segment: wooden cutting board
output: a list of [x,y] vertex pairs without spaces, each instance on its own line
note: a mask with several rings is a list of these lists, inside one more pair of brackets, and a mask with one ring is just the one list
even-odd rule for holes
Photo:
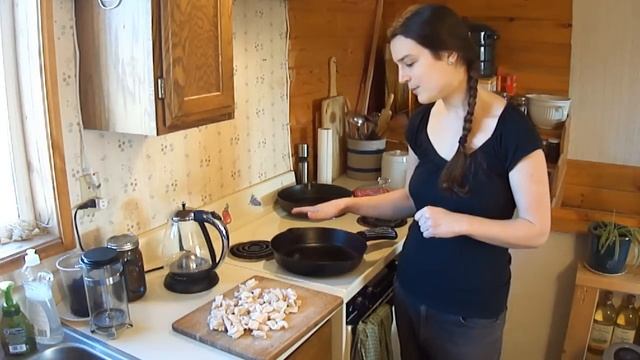
[[337,95],[336,75],[337,73],[336,57],[331,57],[329,61],[330,85],[329,98],[324,99],[321,104],[321,128],[332,128],[332,179],[334,180],[340,176],[344,171],[345,153],[346,146],[345,133],[345,125],[346,102],[345,97]]
[[[254,338],[247,330],[240,338],[234,340],[223,332],[208,330],[207,318],[210,312],[212,300],[177,320],[171,325],[174,331],[203,343],[245,359],[276,359],[328,317],[342,304],[342,298],[289,283],[259,276],[251,277],[259,282],[256,287],[264,289],[269,288],[293,288],[302,302],[298,313],[287,315],[286,320],[289,325],[288,329],[283,329],[276,331],[269,331],[267,339]],[[225,298],[233,298],[234,292],[238,290],[237,286],[223,294]]]

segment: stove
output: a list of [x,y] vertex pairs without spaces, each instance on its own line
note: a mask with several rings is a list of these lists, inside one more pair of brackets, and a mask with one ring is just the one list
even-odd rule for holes
[[[298,275],[288,272],[277,264],[269,250],[269,240],[279,233],[294,227],[325,227],[341,229],[355,233],[368,227],[358,224],[358,216],[349,213],[336,218],[324,221],[311,221],[307,219],[291,217],[279,208],[276,203],[278,189],[292,185],[295,181],[294,173],[290,171],[253,185],[209,204],[205,204],[199,207],[220,213],[226,208],[232,215],[233,221],[227,225],[229,230],[230,249],[224,263],[263,273],[344,298],[345,302],[349,300],[393,260],[402,248],[402,241],[407,233],[408,225],[395,224],[399,239],[395,241],[370,241],[361,264],[351,272],[337,276],[321,278]],[[163,258],[153,245],[146,245],[145,264],[149,263],[151,267],[163,265]],[[156,243],[165,237],[165,227],[163,226],[143,235],[142,245]],[[340,176],[334,184],[351,189],[361,186],[363,182]],[[222,250],[218,242],[214,241],[215,252],[220,254]],[[259,198],[259,202],[249,200]],[[248,249],[249,255],[244,254]]]
[[230,247],[230,254],[235,257],[241,260],[252,261],[269,260],[273,258],[273,252],[271,248],[270,241],[262,240],[253,240],[235,244]]

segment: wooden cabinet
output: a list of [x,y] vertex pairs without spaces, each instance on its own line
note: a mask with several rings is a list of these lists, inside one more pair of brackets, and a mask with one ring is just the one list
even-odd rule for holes
[[80,99],[84,128],[147,135],[158,135],[234,118],[234,99],[232,47],[231,0],[170,0],[124,1],[116,8],[109,10],[101,9],[95,1],[76,0],[76,20],[79,55],[79,77]]
[[564,342],[564,346],[562,355],[562,359],[572,360],[577,359],[584,359],[587,354],[586,351],[589,339],[592,322],[600,291],[605,290],[640,295],[640,268],[630,268],[627,273],[617,276],[605,276],[596,274],[590,271],[580,264],[577,271],[571,311]]
[[322,360],[330,358],[329,354],[332,346],[331,320],[329,320],[317,330],[299,347],[287,357],[287,360]]

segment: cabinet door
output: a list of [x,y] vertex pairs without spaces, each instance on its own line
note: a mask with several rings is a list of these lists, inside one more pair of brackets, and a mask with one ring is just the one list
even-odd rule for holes
[[158,117],[158,129],[160,134],[232,118],[234,109],[232,44],[231,9],[231,0],[160,0],[159,19],[159,37],[161,54],[155,58],[162,63],[157,65],[161,68],[162,79],[158,83],[158,93],[164,92],[164,100],[156,108],[165,114]]
[[[156,114],[154,94],[155,75],[151,58],[153,51],[152,36],[152,3],[148,1],[122,1],[117,7],[110,10],[102,9],[96,1],[75,0],[75,15],[79,62],[79,94],[83,125],[85,129],[89,129],[146,135],[156,135]],[[68,81],[66,74],[61,80]]]

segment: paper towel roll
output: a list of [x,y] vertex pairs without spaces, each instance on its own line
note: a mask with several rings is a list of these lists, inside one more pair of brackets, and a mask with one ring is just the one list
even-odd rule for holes
[[330,128],[318,128],[318,141],[317,174],[317,183],[332,184],[332,150],[333,146],[332,135],[333,130]]

